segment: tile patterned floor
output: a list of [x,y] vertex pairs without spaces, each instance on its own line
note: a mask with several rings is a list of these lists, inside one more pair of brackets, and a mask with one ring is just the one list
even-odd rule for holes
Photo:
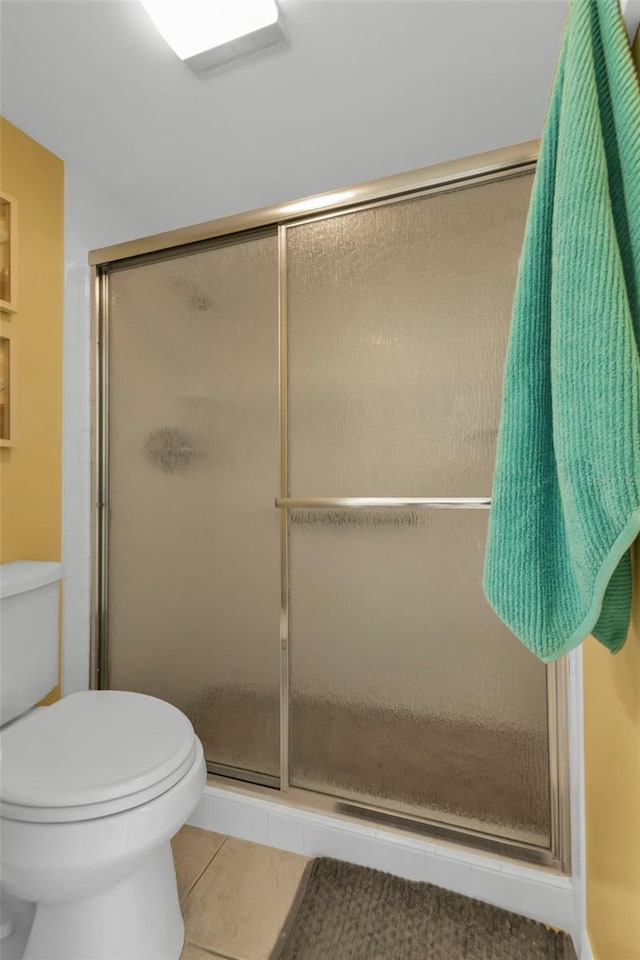
[[181,960],[209,960],[216,957],[225,960],[267,960],[293,900],[308,858],[254,843],[186,826],[181,830],[172,843],[182,910],[185,921],[185,944]]

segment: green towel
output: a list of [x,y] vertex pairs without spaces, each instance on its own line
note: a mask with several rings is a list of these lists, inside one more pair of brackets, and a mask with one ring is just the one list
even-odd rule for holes
[[548,662],[570,651],[591,633],[614,653],[624,645],[630,617],[631,587],[630,547],[640,529],[640,91],[618,0],[574,0],[569,11],[536,174],[520,265],[506,366],[484,583],[487,600],[515,634],[541,659]]

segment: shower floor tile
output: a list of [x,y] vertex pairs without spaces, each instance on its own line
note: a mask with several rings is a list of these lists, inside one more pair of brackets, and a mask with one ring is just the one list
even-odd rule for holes
[[251,842],[212,833],[193,827],[186,827],[178,834],[173,843],[185,929],[185,946],[181,960],[210,960],[211,956],[233,960],[267,960],[295,896],[308,858]]

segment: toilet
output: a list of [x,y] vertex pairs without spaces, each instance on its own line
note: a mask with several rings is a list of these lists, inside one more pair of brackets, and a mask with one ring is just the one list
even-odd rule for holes
[[44,709],[34,705],[56,685],[58,670],[58,586],[61,575],[60,564],[22,561],[0,565],[0,832],[0,878],[3,894],[35,904],[34,917],[22,960],[179,960],[184,938],[170,840],[184,824],[201,797],[206,777],[203,748],[186,716],[170,704],[151,696],[121,691],[91,691],[75,693]]

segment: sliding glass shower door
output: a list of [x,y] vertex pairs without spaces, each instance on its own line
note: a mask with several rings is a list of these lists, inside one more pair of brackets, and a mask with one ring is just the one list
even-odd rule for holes
[[[517,263],[532,177],[523,176],[317,219],[287,229],[289,636],[291,656],[291,785],[481,830],[490,828],[506,837],[544,846],[550,841],[548,732],[546,671],[494,615],[482,596],[481,583],[506,340]],[[439,505],[405,506],[402,498],[433,498]],[[399,500],[375,508],[376,498]],[[374,506],[361,506],[361,498],[373,498]]]
[[143,691],[175,703],[192,719],[212,772],[291,791],[291,797],[348,809],[499,847],[544,862],[559,862],[561,762],[557,750],[556,670],[537,661],[490,611],[481,585],[504,359],[517,266],[533,175],[531,162],[506,170],[424,186],[334,212],[292,217],[248,230],[246,216],[239,231],[149,254],[124,256],[101,267],[101,410],[100,636],[103,686]]
[[187,255],[133,264],[110,274],[107,329],[109,361],[108,560],[108,683],[111,688],[131,689],[158,696],[176,704],[192,719],[210,762],[273,777],[279,776],[279,522],[273,494],[278,478],[278,386],[277,235],[273,234],[227,243]]

